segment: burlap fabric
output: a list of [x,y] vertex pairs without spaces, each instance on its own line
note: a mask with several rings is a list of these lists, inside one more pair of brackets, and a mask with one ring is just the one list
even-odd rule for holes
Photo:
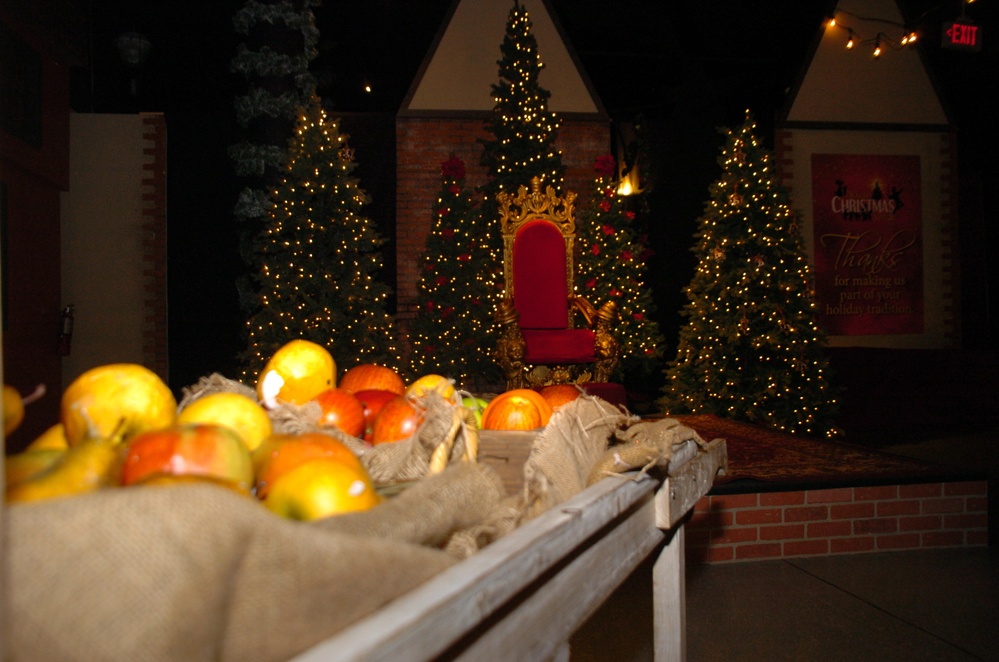
[[603,458],[616,433],[639,420],[598,397],[582,395],[557,410],[548,424],[536,437],[524,466],[524,487],[520,494],[512,495],[498,504],[491,514],[479,524],[456,533],[449,541],[447,551],[456,556],[467,555],[505,535],[520,525],[573,496],[586,487],[593,467]]
[[608,448],[592,468],[588,477],[587,483],[592,484],[609,475],[613,475],[637,469],[644,473],[655,467],[666,471],[676,448],[688,441],[693,441],[703,450],[707,444],[696,431],[673,418],[664,418],[652,421],[641,421],[615,432],[614,437],[615,443]]
[[[8,658],[15,660],[269,661],[286,659],[324,639],[586,487],[597,464],[606,457],[612,443],[637,420],[600,399],[584,395],[555,414],[534,443],[524,471],[524,492],[506,496],[499,478],[489,466],[462,461],[462,424],[432,400],[427,404],[427,422],[409,443],[408,458],[432,455],[428,438],[454,432],[451,461],[443,472],[403,483],[402,492],[370,511],[305,523],[278,518],[253,499],[218,486],[195,484],[108,489],[83,496],[10,506],[6,521],[7,602],[5,630]],[[387,467],[413,466],[412,459],[385,458]],[[378,453],[367,452],[369,466],[379,466]]]
[[250,498],[220,487],[197,484],[110,489],[83,496],[15,506],[8,508],[6,641],[10,660],[117,661],[283,660],[325,638],[458,561],[440,549],[452,531],[482,520],[504,495],[496,473],[483,465],[459,464],[423,480],[385,504],[364,513],[308,523],[279,519]]

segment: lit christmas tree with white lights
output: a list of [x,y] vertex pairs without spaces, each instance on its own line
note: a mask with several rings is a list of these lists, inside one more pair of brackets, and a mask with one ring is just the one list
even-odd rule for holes
[[249,346],[244,356],[245,375],[256,375],[276,349],[293,338],[304,338],[324,346],[331,352],[340,371],[359,363],[377,363],[396,368],[399,356],[394,344],[394,321],[385,308],[390,289],[377,279],[383,263],[380,248],[383,242],[371,220],[362,214],[367,197],[351,174],[356,167],[346,135],[340,133],[337,121],[330,120],[315,96],[300,117],[292,139],[282,180],[272,195],[273,205],[261,240],[260,269],[256,283],[260,296],[258,308],[248,321]]
[[621,358],[613,379],[627,383],[629,377],[647,377],[654,369],[657,373],[663,366],[657,361],[662,355],[663,338],[656,321],[650,316],[656,311],[651,291],[645,284],[646,264],[652,253],[634,227],[635,214],[625,208],[625,198],[617,193],[617,167],[613,156],[605,155],[595,160],[596,177],[589,204],[580,213],[576,228],[579,251],[576,268],[576,293],[597,307],[610,300],[618,305],[619,322],[614,325],[614,334],[621,345]]
[[825,335],[817,325],[810,270],[795,212],[790,208],[785,190],[779,185],[772,158],[755,137],[755,123],[749,114],[740,130],[728,130],[719,160],[723,175],[710,186],[710,198],[699,221],[694,252],[698,259],[696,271],[686,290],[688,301],[683,312],[688,324],[681,329],[676,359],[667,367],[664,403],[668,414],[707,413],[807,435],[831,437],[838,433],[833,422],[838,409],[828,378],[828,363],[823,354]]
[[485,127],[493,139],[483,141],[481,164],[488,168],[489,179],[483,187],[485,198],[483,212],[487,218],[499,217],[494,213],[497,207],[496,196],[500,191],[517,192],[519,186],[530,186],[531,178],[540,177],[543,191],[549,185],[561,191],[564,169],[560,152],[554,146],[560,122],[556,114],[548,109],[550,91],[540,86],[538,78],[543,66],[527,9],[516,1],[508,16],[499,65],[499,82],[492,85],[494,107]]
[[409,366],[414,377],[432,373],[449,377],[466,390],[477,392],[498,381],[499,372],[491,354],[496,341],[493,315],[499,296],[496,270],[483,267],[498,264],[499,257],[486,239],[486,225],[478,213],[472,193],[465,187],[465,163],[459,158],[453,156],[441,165],[441,186],[433,212],[433,223],[420,264],[420,279],[418,284],[419,308],[409,332],[410,350]]

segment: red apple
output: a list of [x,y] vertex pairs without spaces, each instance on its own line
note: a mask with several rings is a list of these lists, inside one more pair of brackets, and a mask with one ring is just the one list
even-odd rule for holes
[[419,427],[423,421],[423,415],[406,396],[396,396],[384,405],[376,417],[373,426],[371,443],[375,445],[394,442],[410,437]]
[[248,493],[253,481],[253,471],[250,453],[240,436],[229,427],[217,424],[182,424],[141,433],[127,442],[121,473],[121,484],[126,486],[165,478],[190,478],[211,479]]
[[402,396],[405,392],[405,384],[401,377],[391,368],[374,364],[361,364],[352,367],[345,372],[340,381],[339,386],[354,393],[365,390],[386,390]]
[[364,432],[365,422],[363,406],[353,393],[341,387],[333,387],[321,392],[315,399],[320,406],[322,414],[318,422],[321,427],[335,427],[354,437],[361,437]]
[[389,390],[367,389],[368,390],[357,391],[354,395],[360,402],[363,409],[364,427],[363,440],[370,444],[373,432],[374,422],[378,414],[389,400],[395,398],[398,394]]

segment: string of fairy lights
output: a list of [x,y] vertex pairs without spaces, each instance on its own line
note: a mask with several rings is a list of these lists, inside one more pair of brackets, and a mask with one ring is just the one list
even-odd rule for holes
[[[836,33],[842,39],[843,47],[848,50],[858,50],[869,49],[872,58],[878,59],[888,50],[898,50],[913,46],[920,40],[919,31],[895,20],[862,15],[839,8],[825,20],[825,28]],[[962,19],[968,6],[974,4],[976,0],[960,0]]]

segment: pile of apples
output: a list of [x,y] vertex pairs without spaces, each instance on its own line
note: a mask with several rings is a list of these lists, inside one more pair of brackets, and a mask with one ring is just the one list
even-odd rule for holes
[[[335,361],[325,348],[308,340],[291,340],[275,352],[257,378],[255,398],[241,392],[214,392],[199,396],[180,409],[171,391],[157,375],[141,365],[128,363],[102,365],[82,373],[64,392],[60,405],[60,420],[20,453],[6,457],[6,498],[9,503],[28,502],[78,494],[112,486],[131,487],[209,481],[258,500],[270,511],[295,520],[310,520],[374,507],[383,500],[357,454],[344,443],[325,433],[280,434],[274,431],[269,411],[285,404],[301,406],[315,401],[319,406],[318,428],[335,428],[357,439],[362,447],[391,443],[410,437],[424,421],[418,398],[433,392],[473,411],[480,428],[503,430],[540,428],[546,425],[554,409],[581,393],[575,386],[549,387],[541,391],[513,389],[488,400],[456,393],[451,380],[432,373],[407,384],[392,368],[364,363],[345,371],[337,385]],[[15,405],[11,397],[11,410],[23,417]]]

